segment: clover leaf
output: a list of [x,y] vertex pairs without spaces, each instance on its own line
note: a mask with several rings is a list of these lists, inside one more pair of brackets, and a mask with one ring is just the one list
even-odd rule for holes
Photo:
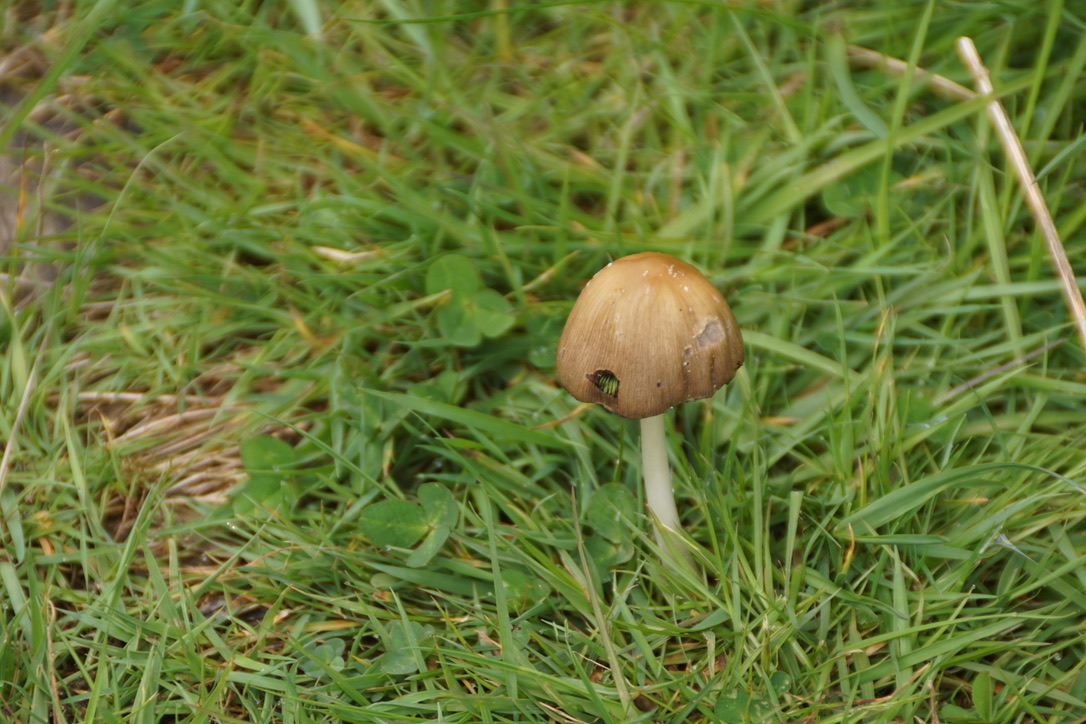
[[429,267],[426,277],[426,292],[431,295],[446,291],[450,292],[436,311],[437,328],[443,339],[457,346],[471,347],[479,344],[484,337],[497,337],[509,329],[515,321],[509,302],[495,290],[484,287],[474,264],[463,255],[449,254],[436,259]]

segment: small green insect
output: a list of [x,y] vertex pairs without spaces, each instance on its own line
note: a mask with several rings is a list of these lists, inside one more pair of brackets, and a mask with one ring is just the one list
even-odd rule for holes
[[617,398],[619,390],[620,382],[618,378],[609,370],[600,370],[590,377],[593,384],[602,392],[610,397]]

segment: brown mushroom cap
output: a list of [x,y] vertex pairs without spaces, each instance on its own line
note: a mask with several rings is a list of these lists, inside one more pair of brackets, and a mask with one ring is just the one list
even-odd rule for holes
[[557,374],[562,385],[578,400],[597,403],[624,417],[638,419],[656,415],[686,401],[709,397],[731,380],[742,363],[744,353],[738,324],[720,292],[694,267],[666,254],[647,252],[623,257],[606,266],[589,281],[573,306],[560,339],[557,357]]

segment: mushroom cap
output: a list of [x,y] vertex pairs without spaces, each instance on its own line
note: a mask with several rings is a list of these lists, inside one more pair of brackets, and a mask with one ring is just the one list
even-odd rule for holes
[[579,401],[598,403],[622,417],[638,419],[657,415],[683,402],[709,397],[733,378],[744,357],[740,328],[721,293],[693,266],[663,253],[648,252],[622,257],[607,265],[588,282],[573,306],[560,339],[557,356],[557,375],[562,385]]

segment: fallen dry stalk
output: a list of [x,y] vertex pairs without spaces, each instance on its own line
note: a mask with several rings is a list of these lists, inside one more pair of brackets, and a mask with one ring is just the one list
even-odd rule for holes
[[[904,76],[909,70],[909,64],[905,61],[857,45],[848,45],[847,50],[850,59],[854,65],[868,68],[879,69],[896,76]],[[938,95],[954,100],[968,100],[977,96],[973,91],[943,76],[916,66],[912,70],[914,79],[918,82],[925,83]]]
[[[1077,328],[1082,346],[1086,351],[1086,306],[1053,220],[1038,186],[1019,139],[999,101],[994,98],[986,108],[1005,152],[1014,167],[1028,205],[1039,225],[1056,268],[1066,302]],[[850,45],[847,49],[851,64],[861,67],[879,69],[896,76],[905,76],[910,70],[909,64],[901,59],[885,55],[861,46]],[[914,79],[929,86],[936,94],[952,100],[965,101],[977,97],[977,93],[943,76],[919,67],[911,67]],[[963,37],[958,39],[958,51],[965,65],[974,77],[980,94],[993,96],[993,88],[988,74],[971,39]]]
[[208,397],[197,395],[187,395],[161,394],[150,395],[145,392],[115,391],[82,391],[77,393],[77,400],[82,403],[130,403],[143,402],[147,403],[177,405],[181,400],[190,405],[211,404],[221,404],[221,397]]
[[[1078,330],[1083,349],[1086,350],[1086,306],[1057,230],[1018,137],[1000,102],[995,98],[985,107],[1003,148],[1015,171],[1026,201],[1044,237],[1061,285],[1065,299]],[[989,97],[994,93],[989,75],[971,39],[967,37],[960,37],[957,42],[958,53],[965,65],[974,77],[978,93]]]

